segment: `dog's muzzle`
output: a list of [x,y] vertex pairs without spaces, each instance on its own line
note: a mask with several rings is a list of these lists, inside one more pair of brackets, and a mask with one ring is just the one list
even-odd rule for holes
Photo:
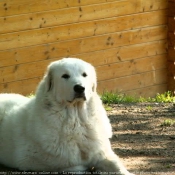
[[81,98],[84,100],[86,100],[85,91],[85,87],[84,87],[80,85],[76,85],[75,84],[74,89],[75,94],[74,99]]

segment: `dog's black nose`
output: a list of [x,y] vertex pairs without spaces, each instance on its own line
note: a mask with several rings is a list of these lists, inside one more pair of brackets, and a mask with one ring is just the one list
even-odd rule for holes
[[80,94],[84,92],[85,88],[80,85],[76,85],[75,84],[74,89],[75,92]]

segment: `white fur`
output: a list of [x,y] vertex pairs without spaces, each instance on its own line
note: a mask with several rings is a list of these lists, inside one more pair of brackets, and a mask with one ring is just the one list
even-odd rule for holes
[[[43,79],[38,86],[35,97],[31,98],[27,98],[23,96],[15,94],[0,94],[0,163],[15,168],[22,170],[47,171],[84,171],[93,166],[98,170],[104,172],[116,172],[120,174],[126,175],[130,174],[122,164],[112,150],[109,139],[112,135],[111,126],[108,119],[99,97],[96,92],[96,74],[93,66],[79,59],[72,58],[69,58],[51,63]],[[86,100],[83,98],[75,98],[74,86],[78,84],[85,87],[85,94]],[[71,76],[68,79],[61,77],[65,74]],[[87,76],[83,76],[83,72],[87,74]]]

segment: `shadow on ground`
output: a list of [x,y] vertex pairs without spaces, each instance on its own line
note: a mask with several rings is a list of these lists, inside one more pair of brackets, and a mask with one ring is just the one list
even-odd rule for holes
[[113,132],[114,134],[111,140],[112,146],[115,152],[122,158],[125,165],[133,172],[138,172],[135,174],[160,174],[161,172],[165,174],[170,173],[170,174],[175,172],[175,124],[169,125],[165,125],[165,119],[175,120],[175,108],[173,104],[169,103],[170,104],[146,103],[141,104],[124,104],[112,105],[112,110],[108,112],[113,128]]

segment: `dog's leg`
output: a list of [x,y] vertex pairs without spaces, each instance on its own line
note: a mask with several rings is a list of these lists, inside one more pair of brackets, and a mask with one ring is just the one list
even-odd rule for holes
[[110,174],[121,175],[135,175],[133,174],[128,172],[122,163],[119,159],[119,157],[113,153],[113,155],[108,157],[105,159],[101,160],[96,164],[95,169],[98,169],[96,170],[102,172],[102,174],[104,174],[108,173],[110,175]]

